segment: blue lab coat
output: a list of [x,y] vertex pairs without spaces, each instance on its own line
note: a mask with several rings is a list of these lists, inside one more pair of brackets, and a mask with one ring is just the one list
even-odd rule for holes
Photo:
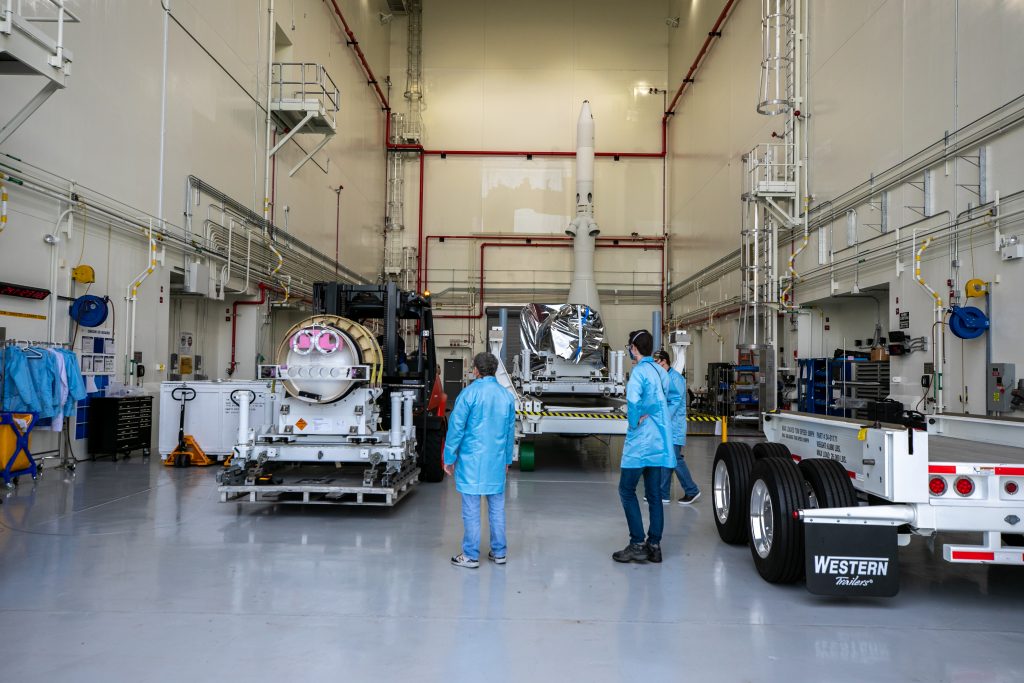
[[2,410],[10,412],[29,412],[40,413],[41,406],[29,368],[29,362],[23,349],[16,346],[9,346],[3,349],[4,367],[4,393]]
[[515,431],[515,402],[511,393],[492,376],[478,378],[459,393],[449,420],[444,453],[444,464],[455,464],[456,489],[461,493],[476,495],[491,495],[503,493],[505,488],[506,470],[513,460]]
[[38,353],[41,357],[27,356],[29,372],[33,382],[39,403],[39,419],[52,418],[61,414],[60,387],[60,380],[56,358],[45,349],[29,347],[29,351]]
[[686,442],[687,422],[687,408],[686,404],[687,394],[685,377],[670,367],[665,374],[664,388],[666,393],[672,428],[672,443],[677,446],[684,446]]
[[79,401],[86,398],[87,394],[83,377],[78,363],[76,354],[71,351],[63,349],[57,349],[64,359],[64,363],[66,378],[68,389],[68,399],[64,407],[64,417],[69,417],[74,415],[78,400]]
[[[626,387],[628,428],[623,447],[621,468],[666,467],[675,468],[676,458],[672,443],[672,424],[664,388],[664,370],[654,362],[650,356],[644,356],[632,371]],[[640,417],[647,416],[641,423]]]

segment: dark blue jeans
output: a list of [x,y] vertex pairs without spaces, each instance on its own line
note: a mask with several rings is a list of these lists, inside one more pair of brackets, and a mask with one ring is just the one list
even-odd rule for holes
[[619,493],[628,525],[631,544],[643,544],[645,539],[642,516],[636,493],[638,482],[643,476],[645,494],[648,500],[650,522],[646,541],[653,545],[660,544],[664,526],[664,511],[661,503],[660,492],[664,467],[645,467],[643,468],[622,468],[620,474]]
[[671,487],[673,472],[677,475],[685,495],[696,495],[700,490],[698,486],[694,481],[686,463],[684,457],[684,447],[677,444],[677,463],[675,469],[665,467],[661,492],[662,501],[671,499]]

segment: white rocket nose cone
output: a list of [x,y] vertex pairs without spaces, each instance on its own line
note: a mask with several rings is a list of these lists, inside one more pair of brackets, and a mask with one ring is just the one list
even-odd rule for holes
[[588,101],[585,100],[582,105],[578,120],[578,134],[589,129],[592,136],[593,126],[593,117],[590,106]]

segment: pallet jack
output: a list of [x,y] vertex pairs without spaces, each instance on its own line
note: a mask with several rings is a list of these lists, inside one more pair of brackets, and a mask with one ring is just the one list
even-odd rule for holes
[[193,436],[184,434],[186,404],[196,398],[196,390],[190,387],[180,387],[172,390],[171,395],[173,399],[181,402],[181,408],[179,422],[178,445],[168,456],[164,462],[166,466],[180,467],[197,466],[206,466],[214,464],[214,460],[207,456]]

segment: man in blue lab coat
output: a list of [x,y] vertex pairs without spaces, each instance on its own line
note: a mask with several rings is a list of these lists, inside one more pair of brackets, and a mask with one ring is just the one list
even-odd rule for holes
[[505,510],[504,492],[507,470],[513,459],[515,434],[515,402],[512,393],[499,384],[495,377],[498,361],[494,354],[478,353],[473,360],[474,381],[458,395],[449,422],[444,453],[444,471],[456,479],[456,489],[461,494],[464,529],[462,553],[450,559],[453,565],[477,569],[479,562],[481,498],[487,498],[490,534],[489,559],[497,564],[506,563]]
[[[662,562],[662,553],[660,543],[664,525],[664,511],[660,503],[663,468],[676,466],[672,447],[671,424],[664,387],[665,371],[652,360],[653,338],[649,331],[639,330],[630,333],[627,345],[630,357],[636,363],[627,384],[627,410],[628,426],[622,452],[619,493],[629,528],[629,543],[623,550],[615,552],[612,557],[616,562]],[[649,508],[649,526],[645,542],[642,516],[636,493],[637,484],[642,477]]]

